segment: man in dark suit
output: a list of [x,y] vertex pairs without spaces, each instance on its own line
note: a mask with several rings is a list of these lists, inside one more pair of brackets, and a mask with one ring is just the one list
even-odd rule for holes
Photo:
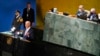
[[98,14],[96,12],[95,8],[91,8],[90,13],[87,19],[88,20],[96,22],[99,22]]
[[20,29],[20,27],[23,21],[23,19],[20,15],[20,11],[18,10],[16,10],[14,19],[12,23],[12,26],[11,31],[13,32],[21,30]]
[[25,28],[26,28],[23,35],[24,39],[26,39],[32,41],[34,40],[34,32],[31,26],[31,22],[30,21],[26,21],[25,24]]
[[[23,50],[24,48],[23,52],[23,56],[31,56],[31,52],[32,50],[31,45],[32,47],[32,43],[34,40],[34,31],[31,26],[31,22],[30,21],[26,21],[25,24],[25,28],[27,29],[25,29],[23,34],[23,38],[30,41],[29,43],[25,44]],[[33,53],[32,52],[32,54],[33,54]]]
[[87,14],[84,9],[83,5],[79,5],[79,10],[78,8],[77,16],[78,18],[86,20],[87,18]]
[[29,1],[27,4],[27,9],[26,7],[23,11],[23,15],[22,15],[24,23],[23,21],[24,25],[25,28],[25,21],[30,21],[31,23],[31,25],[34,21],[34,11],[31,7],[31,3]]

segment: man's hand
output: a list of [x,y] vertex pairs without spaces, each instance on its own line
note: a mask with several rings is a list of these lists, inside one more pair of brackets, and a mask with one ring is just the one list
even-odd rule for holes
[[27,32],[25,36],[29,37],[29,33]]

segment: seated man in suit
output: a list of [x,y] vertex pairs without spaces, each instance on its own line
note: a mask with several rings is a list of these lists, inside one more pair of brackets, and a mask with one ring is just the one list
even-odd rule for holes
[[87,18],[87,14],[84,9],[83,5],[79,5],[79,10],[78,8],[77,16],[78,18],[86,20]]
[[26,21],[25,24],[25,28],[26,28],[23,35],[24,39],[30,40],[30,41],[34,40],[34,32],[31,26],[31,22],[30,21]]
[[20,11],[18,10],[16,10],[14,19],[12,23],[12,26],[11,31],[14,32],[21,30],[20,29],[20,27],[23,21],[23,19],[20,15]]
[[99,21],[98,14],[96,12],[95,8],[91,8],[90,13],[87,19],[88,20],[92,21],[97,22]]

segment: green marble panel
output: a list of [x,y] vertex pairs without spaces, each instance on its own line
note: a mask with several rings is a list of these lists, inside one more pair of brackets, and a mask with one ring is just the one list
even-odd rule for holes
[[45,28],[44,33],[43,40],[46,41],[61,45],[73,48],[78,50],[82,50],[81,51],[96,55],[96,56],[100,56],[100,24],[98,24],[94,22],[88,22],[85,20],[75,18],[77,19],[73,19],[73,18],[67,16],[59,15],[52,13],[47,13],[45,17]]

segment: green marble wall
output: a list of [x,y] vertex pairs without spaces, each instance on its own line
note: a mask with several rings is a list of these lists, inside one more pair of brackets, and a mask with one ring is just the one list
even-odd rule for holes
[[78,50],[82,50],[81,51],[96,55],[96,56],[100,56],[100,24],[97,24],[93,22],[88,22],[84,20],[79,19],[75,18],[77,19],[74,18],[74,19],[70,17],[61,15],[59,15],[51,13],[47,13],[45,17],[45,27],[43,39],[45,41],[51,42],[57,44],[62,45],[73,48]]

